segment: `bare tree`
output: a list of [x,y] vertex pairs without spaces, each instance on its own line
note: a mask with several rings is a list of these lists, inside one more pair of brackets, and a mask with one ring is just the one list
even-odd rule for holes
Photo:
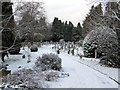
[[27,38],[29,42],[30,40],[31,42],[35,41],[39,41],[45,38],[47,34],[48,30],[46,17],[45,15],[45,11],[43,7],[43,3],[41,2],[23,2],[16,8],[19,8],[16,13],[16,15],[17,13],[16,18],[18,18],[17,23],[19,24],[17,25],[20,32],[20,37],[21,35],[24,39]]

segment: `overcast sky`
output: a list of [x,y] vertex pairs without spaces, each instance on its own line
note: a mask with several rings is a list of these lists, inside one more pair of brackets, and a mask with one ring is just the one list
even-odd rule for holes
[[[53,21],[54,17],[58,17],[60,20],[64,21],[68,20],[66,21],[70,21],[76,26],[78,22],[81,22],[82,23],[86,16],[86,13],[87,15],[92,4],[86,0],[26,0],[29,1],[40,1],[44,2],[44,7],[46,11],[48,21],[51,22]],[[15,1],[17,0],[13,0],[11,1]]]
[[91,6],[89,5],[88,4],[85,0],[42,0],[45,2],[44,5],[46,9],[49,21],[53,21],[54,17],[59,17],[59,19],[63,20],[61,21],[66,21],[66,20],[70,21],[75,25],[79,22],[83,23],[82,22],[85,18],[86,14],[88,13]]

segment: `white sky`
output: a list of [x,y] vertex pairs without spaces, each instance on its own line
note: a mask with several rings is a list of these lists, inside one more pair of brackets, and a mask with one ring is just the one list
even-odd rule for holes
[[[88,14],[89,10],[91,7],[91,5],[88,1],[84,0],[25,0],[28,1],[40,1],[44,2],[44,7],[46,11],[48,21],[51,22],[54,20],[54,17],[58,17],[60,20],[64,21],[68,20],[66,21],[70,21],[76,26],[78,22],[81,22],[82,25],[82,23],[85,18],[86,14]],[[13,0],[11,1],[15,1],[17,0]]]
[[54,17],[57,17],[63,21],[70,21],[75,25],[79,22],[83,23],[82,22],[85,18],[86,14],[89,12],[89,8],[92,6],[86,4],[88,3],[84,0],[42,0],[44,1],[44,5],[46,9],[48,18],[49,21],[53,21]]

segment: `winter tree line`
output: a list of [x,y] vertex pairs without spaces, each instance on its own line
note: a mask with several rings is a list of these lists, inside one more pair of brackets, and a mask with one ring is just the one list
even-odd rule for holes
[[82,36],[82,28],[79,22],[77,26],[78,27],[74,27],[74,25],[73,25],[71,21],[70,23],[70,20],[68,25],[67,20],[65,23],[58,19],[59,18],[54,18],[54,19],[51,30],[52,32],[53,37],[53,41],[56,41],[54,42],[58,41],[57,42],[60,41],[60,39],[63,39],[65,41],[71,41],[75,42],[83,39]]
[[105,11],[102,10],[102,5],[101,3],[96,6],[92,6],[90,11],[86,18],[86,19],[83,24],[83,31],[84,43],[83,41],[84,47],[84,52],[85,56],[90,57],[94,57],[95,53],[96,51],[97,53],[97,57],[101,59],[101,63],[106,64],[110,66],[119,67],[120,65],[120,48],[119,50],[120,42],[119,44],[120,38],[120,22],[119,18],[120,16],[120,12],[119,7],[120,3],[114,2],[107,2],[105,9]]
[[[83,22],[82,27],[80,23],[78,23],[77,27],[74,26],[71,21],[67,22],[63,22],[56,17],[54,19],[52,23],[48,23],[47,20],[47,16],[46,16],[44,7],[42,2],[38,3],[39,2],[20,2],[16,4],[15,10],[13,13],[12,7],[12,3],[8,2],[3,2],[1,3],[2,7],[2,19],[1,23],[2,23],[1,29],[2,35],[2,50],[1,57],[4,58],[8,51],[12,53],[12,54],[20,52],[19,51],[21,46],[21,42],[32,42],[30,43],[36,42],[40,42],[49,41],[58,42],[62,39],[66,42],[78,42],[83,39],[83,43],[82,45],[84,49],[84,55],[85,57],[96,58],[100,58],[102,64],[103,64],[114,67],[120,67],[120,39],[120,3],[118,2],[107,2],[106,6],[105,7],[105,11],[103,11],[103,8],[101,3],[100,3],[96,6],[92,6],[89,13],[86,18]],[[12,46],[15,46],[11,48],[13,49],[8,49]]]

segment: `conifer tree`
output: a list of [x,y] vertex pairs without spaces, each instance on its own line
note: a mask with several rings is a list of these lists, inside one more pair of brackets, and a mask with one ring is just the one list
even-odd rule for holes
[[92,6],[90,12],[87,16],[84,22],[83,23],[83,37],[85,37],[88,33],[89,32],[95,28],[95,27],[99,26],[101,22],[99,22],[103,19],[101,19],[102,17],[101,16],[103,15],[101,3],[100,4],[96,6],[97,7]]
[[74,42],[79,41],[80,38],[78,29],[75,27],[74,27],[72,31],[72,41]]
[[77,29],[79,33],[79,38],[80,40],[83,39],[82,33],[83,34],[82,28],[80,23],[78,23],[77,28]]
[[66,36],[68,36],[67,33],[68,27],[67,20],[64,25],[64,39],[66,42],[68,37]]
[[59,21],[58,18],[55,17],[52,25],[53,39],[53,41],[60,41],[58,40],[63,39],[63,24],[60,19]]
[[56,31],[57,31],[57,26],[58,18],[55,17],[52,25],[52,29],[51,29],[53,33],[53,41],[57,41],[58,39]]
[[[10,2],[2,2],[2,19],[3,23],[2,21],[2,27],[8,28],[12,28],[11,29],[15,27],[14,15],[13,17],[12,13],[13,14],[12,10],[13,12],[12,7],[12,3]],[[12,16],[11,17],[11,15],[12,15]]]
[[13,13],[12,7],[12,3],[10,2],[0,2],[2,6],[2,27],[0,29],[2,31],[1,34],[2,39],[0,40],[2,43],[0,46],[1,47],[3,48],[0,48],[1,50],[0,56],[1,56],[3,63],[4,61],[4,57],[7,53],[8,50],[10,54],[18,54],[20,50],[20,46],[21,47],[19,36],[18,38],[15,34],[15,31],[14,30],[16,25],[15,24]]
[[72,41],[72,30],[74,26],[73,26],[72,22],[68,22],[70,23],[68,25],[66,20],[64,28],[64,40],[67,41]]

